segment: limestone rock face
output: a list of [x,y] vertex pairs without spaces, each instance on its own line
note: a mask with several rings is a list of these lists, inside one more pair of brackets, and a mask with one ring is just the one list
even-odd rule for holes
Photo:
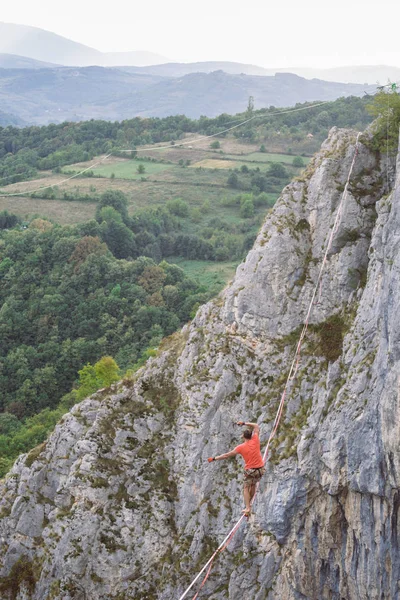
[[[209,464],[206,457],[223,453],[241,442],[235,420],[259,421],[263,443],[268,437],[318,275],[326,245],[354,154],[356,132],[334,129],[301,178],[290,184],[266,219],[252,250],[220,297],[201,308],[192,323],[163,343],[160,353],[132,378],[93,396],[71,409],[42,448],[20,458],[0,487],[0,597],[5,599],[62,600],[167,600],[178,599],[242,513],[241,466],[237,459]],[[360,144],[340,224],[336,232],[312,314],[296,378],[289,383],[284,414],[249,522],[242,525],[224,552],[219,555],[200,597],[218,600],[400,600],[400,399],[399,394],[400,322],[400,174],[389,196],[381,158],[369,149],[367,135]]]

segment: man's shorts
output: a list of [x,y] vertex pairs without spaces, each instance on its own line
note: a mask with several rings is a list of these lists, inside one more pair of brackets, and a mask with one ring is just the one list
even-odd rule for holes
[[244,487],[250,487],[254,485],[258,482],[259,482],[262,476],[264,475],[265,471],[265,467],[260,467],[262,468],[256,468],[248,469],[244,471]]

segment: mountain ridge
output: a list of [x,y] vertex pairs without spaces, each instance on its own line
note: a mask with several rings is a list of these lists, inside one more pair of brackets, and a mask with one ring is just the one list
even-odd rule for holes
[[9,23],[0,22],[0,52],[23,56],[45,62],[57,63],[66,66],[91,66],[97,64],[101,66],[114,66],[116,60],[118,64],[120,58],[129,57],[141,66],[167,60],[159,54],[149,52],[105,53],[67,38],[40,28]]
[[396,81],[400,78],[400,68],[386,65],[357,65],[324,69],[308,67],[264,67],[256,65],[229,61],[202,61],[187,63],[172,61],[165,57],[149,51],[115,52],[103,52],[40,28],[0,22],[0,52],[50,63],[58,63],[64,66],[88,66],[119,67],[127,70],[145,68],[151,74],[169,77],[179,77],[196,72],[208,73],[221,69],[230,74],[240,74],[272,76],[277,73],[290,72],[308,79],[314,78],[334,82],[385,85],[389,80]]
[[4,111],[16,114],[27,123],[43,124],[93,119],[121,120],[137,116],[146,117],[161,117],[185,113],[190,118],[199,118],[202,114],[211,117],[224,113],[236,114],[246,109],[249,96],[253,96],[256,109],[271,105],[278,107],[292,105],[298,102],[334,100],[341,96],[362,95],[366,88],[357,84],[341,84],[305,79],[293,74],[279,74],[269,77],[241,75],[230,75],[220,71],[209,73],[192,73],[180,78],[169,78],[143,73],[129,73],[122,70],[99,67],[63,67],[56,69],[0,69],[0,99]]

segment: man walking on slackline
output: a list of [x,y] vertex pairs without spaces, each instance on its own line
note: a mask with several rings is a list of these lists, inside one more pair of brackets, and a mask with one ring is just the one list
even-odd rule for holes
[[245,505],[244,514],[248,517],[251,511],[251,503],[256,491],[256,485],[265,472],[264,463],[260,450],[259,427],[256,423],[250,423],[239,421],[236,425],[249,427],[251,429],[246,429],[243,433],[244,442],[236,447],[231,451],[216,457],[208,458],[208,462],[226,459],[239,454],[245,459],[244,474],[244,495]]

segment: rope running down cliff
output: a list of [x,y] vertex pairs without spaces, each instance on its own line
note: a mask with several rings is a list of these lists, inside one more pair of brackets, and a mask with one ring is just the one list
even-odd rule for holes
[[[297,372],[300,359],[302,344],[308,329],[309,322],[313,306],[322,282],[322,278],[325,268],[327,262],[327,258],[340,222],[347,193],[356,158],[358,154],[359,140],[361,133],[359,132],[356,139],[355,147],[352,161],[347,179],[336,213],[335,219],[329,237],[319,273],[311,298],[300,336],[297,344],[295,353],[280,401],[274,422],[263,456],[264,462],[268,461],[268,454],[271,443],[278,429],[284,406],[290,381],[294,379]],[[183,600],[194,585],[206,570],[206,573],[198,590],[192,600],[197,600],[200,591],[209,577],[213,563],[218,554],[222,552],[227,546],[239,528],[241,523],[245,519],[245,515],[242,515],[223,541],[185,591],[178,600]],[[256,493],[253,499],[253,503],[258,490],[259,483],[257,484]]]

